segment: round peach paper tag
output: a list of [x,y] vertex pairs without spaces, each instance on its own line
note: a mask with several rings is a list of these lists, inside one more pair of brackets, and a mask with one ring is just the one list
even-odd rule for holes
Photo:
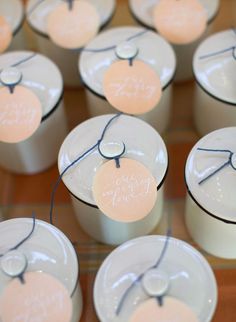
[[162,90],[160,79],[154,70],[147,64],[138,60],[134,60],[131,67],[127,60],[124,60],[113,63],[104,75],[103,86],[104,94],[109,103],[118,110],[125,113],[137,115],[145,113],[153,109],[157,105],[161,98]]
[[135,311],[129,320],[129,322],[145,322],[143,321],[153,322],[200,322],[194,313],[187,305],[180,301],[176,299],[169,297],[164,297],[164,301],[162,306],[159,305],[158,301],[154,298],[146,301],[139,306]]
[[205,30],[207,25],[207,13],[205,9],[202,5],[198,0],[160,0],[154,9],[154,23],[155,27],[159,33],[169,41],[174,44],[187,44],[193,42],[201,36]]
[[149,170],[143,165],[137,161],[125,158],[120,158],[120,167],[117,168],[114,160],[106,162],[99,168],[95,176],[92,189],[93,191],[94,198],[100,210],[111,219],[121,222],[134,222],[142,219],[149,214],[155,204],[157,196],[157,188],[155,180]]
[[47,27],[48,33],[53,42],[59,46],[68,49],[74,49],[84,47],[91,39],[95,37],[99,29],[100,23],[100,18],[97,12],[95,7],[91,4],[87,2],[80,0],[74,0],[71,11],[69,8],[68,3],[62,3],[49,15]]
[[17,85],[14,89],[14,93],[10,93],[9,88],[5,87],[0,89],[0,141],[11,143],[16,143],[24,140],[28,138],[36,131],[40,124],[42,116],[42,108],[41,103],[37,97],[33,92],[26,88],[22,86]]
[[5,289],[0,299],[0,306],[1,318],[3,322],[21,322],[25,321],[50,322],[70,322],[72,314],[72,304],[70,296],[65,287],[55,278],[47,274],[39,272],[29,272],[24,275],[25,282],[23,285],[19,279],[13,279]]
[[12,40],[12,31],[10,26],[6,20],[3,16],[0,16],[0,53],[4,52],[9,46]]

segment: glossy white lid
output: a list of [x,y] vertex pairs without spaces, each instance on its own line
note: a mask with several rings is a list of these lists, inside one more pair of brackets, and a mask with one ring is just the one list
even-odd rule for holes
[[[163,89],[170,83],[174,76],[176,65],[176,60],[174,52],[171,46],[163,38],[152,31],[149,31],[131,41],[138,47],[138,53],[136,58],[141,60],[151,65],[158,74],[160,78]],[[97,53],[93,53],[82,51],[79,62],[79,69],[81,77],[84,83],[97,94],[104,96],[103,87],[102,85],[104,74],[114,61],[118,60],[114,49],[108,51]],[[85,48],[99,49],[121,44],[128,38],[145,30],[139,27],[116,27],[101,33],[90,42]]]
[[14,34],[23,22],[24,16],[24,10],[23,3],[20,1],[22,0],[1,0],[0,3],[0,15],[4,17],[10,25],[12,29],[12,30]]
[[220,219],[236,223],[236,170],[230,165],[225,166],[223,169],[201,184],[198,183],[205,178],[229,160],[229,153],[225,152],[216,152],[200,151],[196,148],[231,150],[234,154],[236,151],[236,127],[230,127],[217,130],[205,136],[195,144],[188,157],[185,170],[186,182],[188,188],[194,200],[206,211]]
[[[130,315],[137,306],[148,298],[142,287],[141,283],[138,283],[129,294],[122,308],[119,318],[115,317],[115,312],[123,294],[136,278],[157,262],[165,243],[167,237],[161,236],[146,236],[128,241],[114,250],[104,261],[97,274],[94,287],[94,300],[96,311],[101,322],[127,322]],[[170,238],[168,247],[164,258],[159,267],[159,269],[168,275],[170,282],[167,296],[172,296],[182,301],[190,307],[196,314],[201,322],[210,322],[215,310],[217,299],[217,288],[214,275],[210,266],[203,256],[195,249],[188,244],[180,240],[174,238]]]
[[[150,125],[139,119],[131,116],[122,115],[112,122],[106,133],[105,138],[106,142],[110,141],[119,141],[124,142],[126,149],[124,156],[138,161],[145,165],[152,173],[156,180],[157,186],[162,183],[166,173],[168,164],[168,159],[166,147],[161,137]],[[58,165],[60,173],[79,156],[86,151],[98,141],[106,124],[115,115],[104,115],[92,118],[82,123],[72,130],[63,143],[60,150],[58,160]],[[91,154],[67,171],[63,177],[63,181],[71,193],[81,200],[90,204],[95,205],[92,190],[92,185],[94,177],[100,165],[107,161],[99,153],[96,148]]]
[[[48,35],[47,30],[47,17],[56,7],[62,3],[62,0],[48,0],[42,2],[31,14],[27,14],[27,19],[30,25],[37,31],[46,35]],[[98,11],[101,21],[101,27],[107,23],[111,18],[115,10],[116,4],[116,0],[82,0],[87,1],[94,5]],[[27,13],[31,12],[31,9],[35,7],[39,0],[29,0],[27,4],[27,10],[26,8]]]
[[[43,115],[44,117],[56,106],[62,95],[63,87],[63,82],[61,74],[58,68],[51,60],[46,57],[42,55],[37,53],[37,55],[31,59],[23,63],[16,67],[16,68],[20,70],[23,76],[20,84],[33,91],[37,96],[41,102],[43,109]],[[31,56],[34,53],[30,51],[16,51],[12,52],[5,53],[0,56],[0,70],[9,67],[13,64],[24,59]],[[4,85],[0,82],[0,88]]]
[[[57,228],[41,220],[36,220],[35,230],[29,239],[22,244],[18,249],[19,252],[26,256],[28,265],[26,271],[41,271],[49,274],[55,277],[63,283],[68,290],[70,294],[72,294],[77,284],[79,271],[77,257],[74,249],[68,238]],[[27,218],[19,218],[15,219],[7,220],[0,223],[0,254],[3,254],[11,248],[15,246],[29,234],[32,228],[33,223],[33,219]],[[0,293],[2,292],[11,279],[11,278],[4,274],[0,266]]]
[[[153,11],[154,7],[158,2],[160,0],[129,0],[129,4],[131,12],[140,23],[143,24],[148,27],[154,28],[153,19]],[[220,0],[199,0],[202,5],[204,6],[207,11],[208,17],[208,21],[210,21],[214,18],[218,11],[220,3]]]
[[196,80],[205,91],[217,99],[232,104],[236,104],[236,92],[235,88],[236,80],[235,65],[236,61],[232,56],[232,50],[212,57],[201,59],[199,58],[205,55],[220,51],[230,47],[235,46],[236,40],[236,33],[232,30],[227,30],[215,34],[209,37],[204,41],[200,45],[197,49],[194,55],[193,64],[193,68]]

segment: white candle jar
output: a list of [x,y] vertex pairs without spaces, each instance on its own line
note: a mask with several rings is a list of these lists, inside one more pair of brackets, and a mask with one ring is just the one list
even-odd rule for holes
[[[188,193],[186,199],[186,221],[187,227],[192,237],[205,251],[218,257],[229,259],[236,258],[235,241],[236,243],[235,196],[236,168],[235,156],[236,146],[235,140],[236,134],[236,127],[230,127],[214,131],[202,138],[193,148],[188,157],[185,170],[186,184],[188,189]],[[201,150],[199,149],[210,149],[215,151]],[[232,151],[232,154],[228,151]]]
[[[71,322],[78,322],[82,312],[82,295],[79,280],[79,267],[76,253],[69,239],[57,228],[41,220],[36,220],[35,224],[35,228],[30,238],[21,245],[10,258],[11,254],[9,251],[8,260],[9,264],[7,268],[9,272],[5,269],[4,261],[5,263],[4,257],[1,257],[0,266],[0,296],[11,281],[14,273],[13,271],[20,266],[20,261],[26,260],[27,267],[25,273],[30,272],[40,272],[48,274],[60,281],[67,290],[68,291],[72,301],[73,311]],[[0,252],[4,254],[27,236],[31,230],[33,225],[33,219],[25,218],[19,218],[4,221],[0,223],[0,233],[1,243]],[[1,312],[0,314],[0,322],[1,320]],[[37,290],[34,291],[37,295]],[[16,259],[20,258],[18,262]]]
[[236,103],[236,94],[235,87],[236,77],[234,72],[235,62],[235,49],[226,50],[226,52],[220,53],[223,50],[228,49],[234,45],[236,36],[234,30],[227,30],[215,34],[206,39],[197,49],[194,56],[193,65],[194,74],[197,82],[195,89],[194,112],[194,118],[196,127],[198,131],[202,136],[217,129],[236,125],[236,111],[235,107]]
[[[199,0],[205,8],[207,12],[208,16],[208,25],[207,29],[203,35],[197,40],[189,44],[183,45],[173,45],[176,54],[177,60],[177,68],[175,77],[174,81],[185,81],[190,79],[193,77],[192,68],[192,61],[193,55],[197,47],[204,38],[212,32],[212,23],[216,16],[219,10],[220,0]],[[153,16],[153,10],[158,1],[156,0],[150,0],[146,1],[138,0],[129,0],[129,4],[130,8],[132,14],[139,24],[143,25],[148,28],[154,29]]]
[[[154,129],[143,121],[131,116],[121,115],[110,126],[105,136],[106,142],[124,142],[126,149],[124,157],[138,161],[144,165],[153,175],[157,188],[157,198],[153,209],[143,219],[129,222],[125,222],[114,220],[103,213],[97,206],[94,197],[92,188],[94,177],[99,169],[106,161],[96,149],[84,159],[70,169],[62,178],[64,183],[70,192],[74,208],[79,222],[84,231],[98,241],[109,244],[119,244],[131,238],[137,237],[148,233],[153,230],[161,218],[163,206],[163,185],[168,165],[168,158],[166,148],[162,139]],[[75,159],[95,143],[96,143],[107,122],[110,120],[112,115],[105,115],[90,119],[76,127],[66,138],[60,150],[58,161],[59,169],[60,174]]]
[[[29,89],[37,96],[41,103],[42,107],[42,119],[40,124],[36,131],[28,138],[22,141],[15,143],[0,142],[0,165],[4,168],[13,172],[27,174],[36,173],[44,170],[51,166],[56,162],[59,149],[61,144],[67,133],[67,125],[63,102],[63,83],[61,73],[55,64],[47,58],[38,53],[33,57],[33,53],[28,51],[15,51],[17,52],[6,53],[0,56],[0,70],[5,69],[22,60],[27,60],[17,66],[18,71],[22,74],[22,78],[20,85]],[[4,84],[0,83],[0,89]],[[32,56],[28,61],[27,59]]]
[[[86,52],[86,49],[100,49],[105,48],[122,43],[130,37],[137,35],[141,32],[142,34],[143,29],[138,27],[117,27],[101,33],[86,46],[80,57],[79,64],[79,69],[82,81],[86,87],[86,91],[87,105],[91,116],[95,116],[115,112],[115,110],[105,98],[103,87],[103,78],[105,73],[114,61],[118,60],[116,53],[116,49],[97,53],[91,52]],[[138,52],[136,58],[150,65],[159,76],[163,90],[161,100],[157,106],[152,110],[142,115],[141,118],[157,129],[161,133],[166,130],[169,122],[172,96],[172,87],[171,83],[175,73],[176,64],[174,52],[169,44],[161,37],[151,31],[136,37],[132,41]]]
[[[34,34],[39,51],[43,54],[47,56],[55,62],[59,67],[62,73],[66,87],[67,86],[75,87],[80,85],[80,81],[77,69],[77,63],[79,55],[79,51],[75,50],[64,49],[59,47],[50,40],[48,36],[47,27],[47,20],[49,15],[63,0],[48,0],[43,2],[36,7],[38,0],[29,0],[27,6],[27,20]],[[116,4],[116,0],[86,0],[95,6],[98,11],[101,21],[100,28],[105,27],[110,21],[114,13]]]
[[[149,294],[160,293],[165,290],[164,294],[163,303],[165,308],[165,296],[177,299],[186,304],[195,314],[198,318],[200,322],[210,322],[214,314],[217,302],[217,287],[215,278],[212,270],[210,266],[203,256],[195,249],[185,242],[174,238],[170,238],[165,255],[159,267],[153,270],[150,269],[157,263],[166,241],[166,237],[162,236],[147,236],[131,240],[118,247],[107,257],[101,266],[97,274],[94,286],[94,302],[96,311],[100,322],[125,322],[130,321],[130,317],[135,310],[144,302],[149,299]],[[140,275],[143,274],[137,281],[135,286],[131,286]],[[122,298],[126,292],[126,295],[121,306]],[[127,293],[129,287],[132,289]]]
[[25,48],[25,42],[23,29],[24,17],[24,9],[23,4],[21,0],[4,0],[0,1],[0,15],[4,17],[9,24],[11,28],[13,36],[13,38],[10,46],[7,50],[21,50]]

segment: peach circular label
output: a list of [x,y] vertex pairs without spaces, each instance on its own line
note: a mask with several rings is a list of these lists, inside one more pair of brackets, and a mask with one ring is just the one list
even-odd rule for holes
[[160,306],[156,298],[150,299],[139,305],[129,320],[129,322],[143,322],[145,321],[152,322],[200,322],[195,314],[187,305],[180,301],[176,299],[168,297],[164,297],[162,306]]
[[0,16],[0,53],[4,52],[9,46],[12,40],[12,32],[11,27],[3,16]]
[[72,314],[72,302],[69,294],[66,288],[55,278],[47,274],[39,272],[29,272],[24,275],[25,282],[23,285],[19,279],[13,279],[5,289],[2,294],[0,300],[0,305],[1,317],[3,322],[21,322],[25,321],[50,322],[70,322]]
[[0,141],[11,143],[16,143],[24,140],[28,138],[36,131],[39,126],[41,122],[42,114],[42,108],[41,103],[37,97],[33,92],[26,88],[21,86],[16,86],[12,94],[7,86],[0,89]]
[[123,61],[118,61],[112,64],[106,72],[103,81],[103,88],[105,97],[112,106],[125,113],[137,115],[145,113],[153,109],[159,102],[161,98],[162,90],[160,79],[154,70],[147,64],[138,60],[134,60],[132,65],[129,64],[129,61],[125,60]]
[[202,5],[198,0],[160,0],[155,7],[154,12],[154,23],[155,27],[159,33],[169,41],[175,44],[185,44],[193,42],[201,36],[205,30],[207,25],[207,13],[205,9]]
[[68,3],[62,3],[50,14],[48,18],[47,27],[48,33],[53,42],[59,46],[68,49],[74,49],[84,47],[91,39],[95,37],[99,29],[100,25],[100,18],[94,6],[88,2],[75,0],[72,4],[72,10],[69,9]]
[[148,169],[143,165],[137,161],[126,158],[120,158],[120,166],[118,169],[114,160],[106,162],[99,168],[95,176],[92,189],[94,198],[100,210],[106,215],[112,219],[121,222],[134,222],[142,219],[150,213],[155,204],[157,196],[157,186],[154,178]]

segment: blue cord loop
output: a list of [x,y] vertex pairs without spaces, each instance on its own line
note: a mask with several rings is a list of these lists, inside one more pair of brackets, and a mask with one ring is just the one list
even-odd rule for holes
[[[33,224],[31,229],[28,235],[19,242],[14,246],[5,252],[6,253],[0,254],[0,258],[6,255],[8,252],[16,250],[21,246],[27,241],[28,241],[34,232],[35,231],[36,221],[35,213],[32,213]],[[24,276],[25,271],[27,268],[27,264],[24,271],[19,276],[15,276],[15,278],[19,278],[20,282],[23,284],[25,283]]]
[[198,184],[200,185],[204,183],[204,182],[208,180],[219,172],[227,166],[229,166],[230,165],[235,171],[236,169],[232,161],[232,158],[234,154],[231,150],[225,149],[215,149],[201,148],[197,148],[197,150],[207,152],[225,153],[227,153],[229,154],[227,162],[226,162],[214,171],[200,181],[199,182]]
[[[98,148],[104,137],[109,127],[114,120],[120,117],[123,113],[118,113],[109,120],[103,130],[101,136],[98,140],[97,142],[81,155],[77,157],[74,161],[65,168],[59,176],[54,186],[51,194],[50,209],[49,218],[50,216],[50,223],[53,224],[53,212],[55,199],[55,195],[62,178],[67,171],[80,161],[86,157],[91,153],[97,148]],[[117,165],[119,165],[116,160],[115,159]]]

